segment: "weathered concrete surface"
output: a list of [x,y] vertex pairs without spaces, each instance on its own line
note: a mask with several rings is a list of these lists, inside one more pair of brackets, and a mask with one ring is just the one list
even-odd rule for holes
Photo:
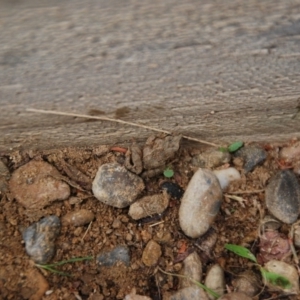
[[104,114],[109,117],[115,117],[216,142],[221,141],[231,141],[238,138],[244,140],[280,140],[299,136],[300,76],[300,1],[220,0],[155,1],[151,0],[138,1],[108,0],[66,1],[0,0],[0,150],[5,151],[14,148],[45,148],[68,145],[88,145],[126,142],[133,137],[140,141],[149,135],[149,131],[108,122],[97,121],[93,122],[77,118],[29,113],[24,110],[29,107],[90,114]]

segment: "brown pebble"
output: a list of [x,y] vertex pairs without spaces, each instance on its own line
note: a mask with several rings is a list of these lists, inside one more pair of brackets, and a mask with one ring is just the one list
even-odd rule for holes
[[9,188],[13,196],[20,204],[29,209],[41,209],[50,204],[56,200],[64,200],[68,198],[70,194],[70,187],[64,182],[58,179],[61,175],[56,168],[48,163],[41,161],[30,161],[30,162],[20,167],[13,173],[9,183]]
[[145,265],[150,267],[156,264],[161,256],[162,255],[161,246],[153,240],[150,240],[146,246],[143,252],[142,256],[142,260]]
[[80,209],[82,210],[75,211],[68,213],[64,216],[63,216],[61,221],[63,226],[69,225],[78,226],[82,226],[87,224],[91,222],[94,218],[94,214],[90,211],[85,209]]

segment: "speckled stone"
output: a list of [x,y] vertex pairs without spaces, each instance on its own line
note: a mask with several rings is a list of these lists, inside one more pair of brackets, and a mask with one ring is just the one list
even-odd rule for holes
[[271,178],[267,187],[265,195],[266,199],[266,205],[271,214],[273,215],[281,221],[285,223],[290,224],[294,223],[297,219],[299,214],[300,206],[300,186],[297,178],[294,173],[288,170],[281,170],[276,175]]
[[251,171],[258,165],[262,163],[267,157],[267,153],[264,149],[260,147],[255,145],[250,145],[252,146],[246,146],[242,148],[235,153],[235,156],[240,157],[244,160],[244,169],[246,173]]
[[142,179],[138,176],[130,172],[123,166],[119,164],[115,163],[109,163],[101,165],[99,169],[93,182],[92,188],[94,196],[100,201],[108,205],[119,208],[123,208],[128,206],[134,202],[145,187]]
[[25,246],[27,254],[31,257],[31,259],[37,263],[44,264],[50,261],[53,256],[55,252],[55,241],[60,231],[60,219],[56,216],[48,216],[44,218],[25,229],[22,235],[25,242]]
[[211,170],[199,169],[193,176],[189,183],[182,199],[179,211],[179,220],[181,228],[186,235],[192,238],[197,238],[206,233],[215,219],[219,211],[222,200],[222,190],[218,180],[214,173]]

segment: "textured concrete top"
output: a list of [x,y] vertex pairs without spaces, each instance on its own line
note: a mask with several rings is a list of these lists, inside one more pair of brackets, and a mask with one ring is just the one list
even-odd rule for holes
[[151,0],[86,0],[35,1],[31,0],[1,0],[0,5],[0,151],[18,148],[46,148],[69,145],[120,144],[135,139],[140,142],[152,133],[148,130],[106,121],[93,121],[82,118],[39,114],[26,111],[27,107],[109,117],[138,123],[215,142],[241,140],[285,140],[300,135],[300,15],[299,11],[300,1],[220,0],[155,1]]

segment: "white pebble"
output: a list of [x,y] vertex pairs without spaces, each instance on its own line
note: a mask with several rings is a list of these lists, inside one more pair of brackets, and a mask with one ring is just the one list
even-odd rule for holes
[[240,173],[235,168],[231,167],[230,168],[219,170],[212,171],[214,172],[214,173],[217,177],[221,186],[222,190],[226,189],[232,181],[239,180],[241,177]]

